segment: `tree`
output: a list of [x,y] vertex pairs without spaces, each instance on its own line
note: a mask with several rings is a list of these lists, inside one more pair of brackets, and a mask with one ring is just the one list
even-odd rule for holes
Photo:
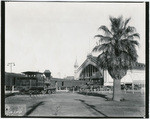
[[100,30],[104,31],[104,34],[102,35],[98,35],[94,36],[99,38],[99,42],[93,49],[93,51],[97,51],[102,52],[97,58],[98,62],[98,65],[103,69],[108,71],[113,80],[113,100],[120,101],[121,97],[121,81],[120,81],[126,74],[128,69],[132,69],[136,62],[137,64],[137,60],[138,54],[137,56],[136,46],[140,45],[139,44],[138,41],[135,40],[135,38],[140,38],[140,36],[136,31],[135,27],[131,26],[128,26],[128,24],[131,18],[125,19],[124,21],[122,16],[121,16],[117,18],[111,17],[109,18],[111,23],[111,27],[110,31],[105,25],[100,26],[99,29]]

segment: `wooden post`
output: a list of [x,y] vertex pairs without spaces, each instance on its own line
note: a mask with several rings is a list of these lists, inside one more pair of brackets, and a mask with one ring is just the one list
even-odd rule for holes
[[55,84],[56,91],[58,91],[58,86],[56,81]]
[[134,95],[134,83],[132,81],[132,91]]
[[127,91],[126,87],[125,82],[124,85],[124,90],[126,95],[126,89]]
[[31,89],[31,80],[29,78],[30,87]]
[[74,86],[73,88],[73,94],[74,92]]
[[14,84],[12,87],[12,94],[14,91]]

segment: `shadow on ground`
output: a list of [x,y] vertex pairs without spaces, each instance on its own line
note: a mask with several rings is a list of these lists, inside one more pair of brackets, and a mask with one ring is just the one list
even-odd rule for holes
[[91,105],[87,103],[83,100],[79,99],[74,99],[81,102],[86,106],[88,107],[86,108],[92,109],[98,113],[104,116],[105,117],[109,117],[100,111],[96,109],[94,105]]
[[107,95],[101,94],[91,92],[85,93],[87,92],[78,92],[78,94],[80,94],[88,96],[92,96],[101,97],[107,99],[108,99]]
[[15,96],[17,94],[13,93],[7,93],[9,94],[5,94],[5,98],[12,96]]
[[31,109],[27,111],[24,115],[24,116],[28,116],[29,115],[39,106],[44,105],[44,102],[42,100],[41,102],[37,103],[29,108],[31,108]]

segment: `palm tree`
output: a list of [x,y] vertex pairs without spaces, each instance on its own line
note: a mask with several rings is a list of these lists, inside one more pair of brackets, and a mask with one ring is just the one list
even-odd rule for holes
[[120,101],[121,97],[121,90],[120,81],[126,74],[128,69],[132,69],[132,68],[135,64],[137,61],[137,57],[138,57],[136,49],[136,45],[137,47],[139,45],[138,41],[135,40],[135,38],[140,38],[139,34],[134,32],[136,31],[135,27],[129,26],[128,27],[128,22],[129,22],[131,18],[125,19],[124,21],[122,16],[121,16],[117,18],[111,17],[109,18],[111,23],[111,27],[110,31],[107,27],[103,25],[99,27],[99,29],[104,31],[104,34],[102,35],[98,35],[94,36],[100,38],[99,43],[94,47],[93,51],[96,51],[103,52],[98,56],[97,61],[98,59],[98,64],[102,69],[107,70],[108,70],[108,72],[113,79],[113,100]]

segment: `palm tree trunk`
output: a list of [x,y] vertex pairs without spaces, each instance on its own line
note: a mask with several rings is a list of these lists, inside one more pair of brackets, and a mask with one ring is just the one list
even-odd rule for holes
[[113,86],[113,100],[118,101],[120,101],[121,97],[121,83],[120,85],[121,81],[122,80],[114,79],[113,82],[114,83]]

